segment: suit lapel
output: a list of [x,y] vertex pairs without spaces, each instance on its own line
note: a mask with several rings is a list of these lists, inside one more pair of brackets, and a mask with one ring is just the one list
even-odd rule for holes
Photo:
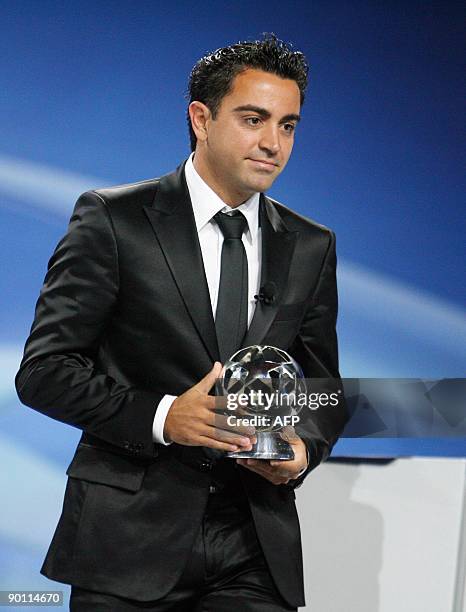
[[[165,176],[160,179],[154,201],[151,205],[144,208],[189,314],[212,360],[219,361],[219,353],[210,298],[194,216],[182,164],[174,173]],[[261,287],[270,282],[276,285],[275,301],[271,304],[257,303],[254,315],[242,345],[243,347],[261,343],[268,331],[283,297],[298,233],[287,229],[273,203],[261,193],[259,213],[262,236],[262,246]]]
[[263,287],[267,283],[274,283],[276,287],[275,299],[272,304],[257,303],[253,318],[242,344],[243,347],[260,344],[267,333],[283,298],[284,291],[288,280],[289,270],[298,234],[287,229],[275,207],[270,200],[261,193],[260,210],[260,221],[262,236],[262,261],[260,286]]
[[184,174],[184,163],[173,173],[165,176],[160,179],[153,205],[143,207],[148,217],[189,314],[212,360],[219,361],[219,353],[210,298],[193,211]]

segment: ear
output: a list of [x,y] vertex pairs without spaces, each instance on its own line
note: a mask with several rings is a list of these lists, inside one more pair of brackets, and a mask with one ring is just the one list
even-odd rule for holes
[[192,127],[198,142],[204,142],[207,140],[209,123],[212,118],[211,111],[204,103],[197,101],[190,102],[190,104],[188,109]]

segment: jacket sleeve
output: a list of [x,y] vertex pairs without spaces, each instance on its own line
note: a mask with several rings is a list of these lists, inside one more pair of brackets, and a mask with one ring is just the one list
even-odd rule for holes
[[133,453],[153,456],[152,425],[156,409],[162,395],[135,388],[114,379],[96,367],[96,356],[117,303],[119,287],[117,242],[106,202],[96,192],[87,192],[79,198],[74,209],[66,234],[58,244],[48,264],[48,270],[40,293],[30,334],[25,346],[24,356],[15,380],[18,396],[24,404],[48,416],[71,425]]
[[331,393],[335,393],[338,400],[337,406],[328,404],[312,411],[307,406],[301,410],[300,419],[296,431],[306,444],[309,457],[308,469],[297,479],[290,483],[295,488],[301,485],[305,477],[316,467],[328,457],[347,421],[347,414],[338,364],[338,350],[336,328],[338,305],[336,273],[336,259],[335,236],[333,232],[329,232],[328,246],[316,287],[312,295],[298,334],[290,351],[302,367],[305,377],[312,380],[312,388],[308,388],[307,392]]

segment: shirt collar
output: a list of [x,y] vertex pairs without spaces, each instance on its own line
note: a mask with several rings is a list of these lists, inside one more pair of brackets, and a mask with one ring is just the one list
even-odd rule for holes
[[254,193],[251,197],[238,207],[233,208],[225,204],[221,199],[201,177],[195,169],[192,161],[194,154],[192,152],[185,165],[185,172],[186,180],[192,203],[197,232],[199,233],[206,224],[211,221],[212,217],[218,212],[230,212],[234,210],[240,211],[245,217],[247,221],[251,241],[255,240],[258,230],[258,216],[260,193]]

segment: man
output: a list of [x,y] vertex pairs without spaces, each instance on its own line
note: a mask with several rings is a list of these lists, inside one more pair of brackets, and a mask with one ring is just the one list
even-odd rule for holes
[[315,411],[306,427],[290,440],[296,458],[291,461],[225,459],[223,451],[252,448],[253,430],[231,432],[215,427],[214,397],[209,394],[226,358],[241,346],[268,344],[288,351],[302,367],[307,377],[339,377],[335,326],[337,310],[334,233],[264,196],[289,159],[306,87],[307,66],[303,56],[272,36],[260,41],[234,44],[199,60],[190,78],[189,124],[193,154],[174,174],[138,183],[88,192],[79,197],[67,232],[52,256],[16,383],[20,400],[45,414],[81,429],[82,437],[69,468],[63,511],[42,570],[46,576],[72,585],[71,610],[198,610],[218,612],[236,609],[256,611],[293,610],[304,603],[299,528],[293,490],[328,455],[346,420],[342,406]]

